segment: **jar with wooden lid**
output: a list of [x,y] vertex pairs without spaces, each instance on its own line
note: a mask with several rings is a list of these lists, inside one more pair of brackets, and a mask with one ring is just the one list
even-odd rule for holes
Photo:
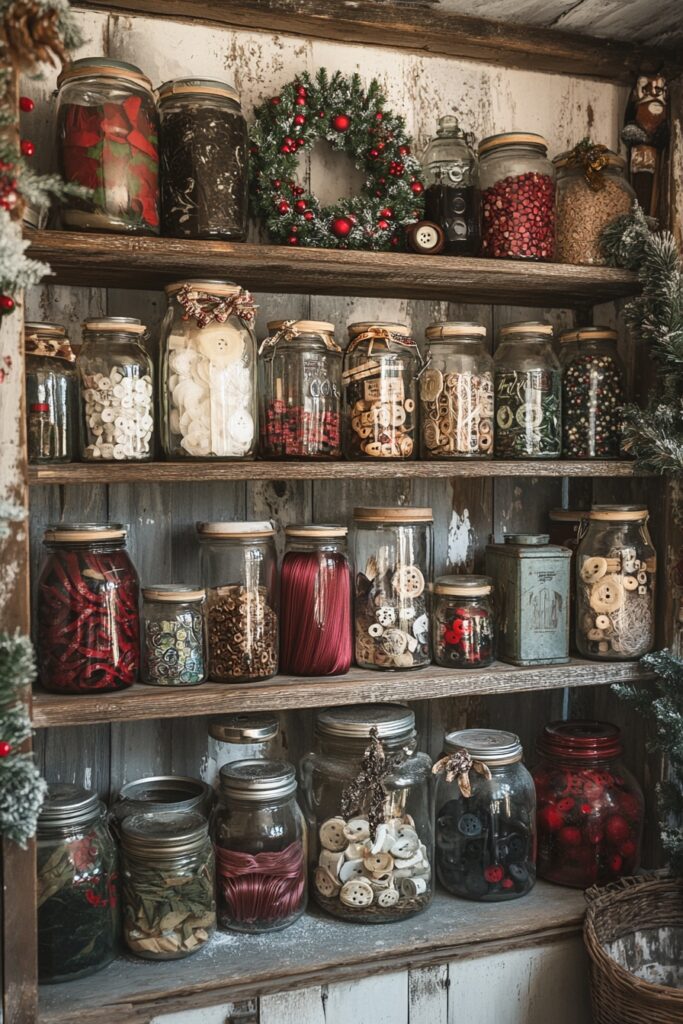
[[623,365],[617,351],[617,332],[609,327],[591,326],[564,333],[562,339],[568,347],[562,370],[562,401],[563,457],[573,459],[618,458],[621,452],[624,404],[625,400],[625,375]]
[[90,57],[76,60],[65,66],[58,79],[57,118],[58,151],[62,176],[67,183],[93,190],[88,198],[71,195],[65,197],[61,210],[62,225],[71,230],[159,235],[158,118],[151,82],[136,65],[103,57]]
[[162,812],[189,813],[199,814],[208,819],[213,806],[214,796],[211,787],[204,781],[189,776],[173,775],[159,775],[132,780],[122,786],[116,798],[110,805],[110,821],[117,838],[120,834],[120,826],[125,819],[134,815]]
[[69,463],[77,456],[78,438],[78,411],[79,387],[74,355],[64,327],[58,324],[25,322],[24,327],[28,461],[35,464]]
[[653,650],[655,640],[656,552],[651,540],[647,525],[649,514],[647,507],[635,505],[595,505],[583,525],[576,557],[577,586],[576,629],[576,642],[579,652],[585,656],[601,660],[633,660]]
[[429,325],[426,331],[427,344],[426,367],[419,376],[421,459],[461,458],[490,458],[493,453],[493,361],[485,346],[487,329],[480,323],[440,322]]
[[273,525],[268,521],[256,522],[206,522],[196,524],[200,544],[202,581],[207,593],[208,660],[209,678],[215,682],[245,682],[270,678],[278,671],[278,577]]
[[259,350],[260,446],[262,455],[269,458],[331,459],[341,457],[341,393],[342,351],[334,337],[334,324],[324,321],[271,321],[268,325],[269,335],[263,341]]
[[562,373],[559,362],[552,348],[553,330],[550,324],[542,322],[516,322],[501,327],[499,344],[494,357],[494,392],[496,421],[495,440],[495,455],[500,458],[543,459],[560,458],[562,444],[561,413]]
[[81,456],[86,461],[149,461],[153,455],[154,399],[152,360],[141,343],[147,328],[138,319],[125,317],[105,317],[86,321],[83,325],[83,343],[76,361],[80,379],[83,422]]
[[348,459],[380,458],[401,460],[414,458],[417,453],[417,380],[422,363],[416,344],[404,323],[353,323],[348,328],[350,340],[344,356],[343,386],[344,390],[344,453]]
[[206,667],[204,614],[206,593],[203,589],[178,584],[148,586],[142,589],[143,604],[141,620],[143,641],[142,650],[141,679],[145,683],[164,686],[187,686],[196,685],[205,681],[207,673]]
[[334,916],[364,924],[406,919],[429,906],[433,895],[433,802],[430,790],[432,760],[418,748],[414,712],[401,704],[379,704],[331,708],[316,713],[314,748],[301,762],[302,786],[310,828],[313,867],[312,892],[317,904]]
[[433,514],[431,508],[406,507],[394,508],[358,507],[353,512],[353,560],[356,572],[354,609],[355,657],[359,667],[386,670],[417,668],[429,664],[431,657],[431,636],[428,595],[433,569]]
[[485,668],[493,662],[495,655],[495,620],[493,600],[493,582],[489,577],[479,576],[452,575],[439,577],[434,583],[432,621],[434,661],[445,668]]
[[208,723],[208,752],[206,760],[202,762],[201,772],[203,780],[217,790],[219,785],[219,772],[224,765],[240,760],[270,760],[277,759],[281,753],[280,721],[277,715],[269,713],[240,713],[212,717]]
[[481,228],[481,200],[479,188],[478,159],[473,147],[474,137],[460,128],[457,118],[451,114],[439,118],[437,132],[426,148],[421,160],[426,176],[425,205],[425,218],[440,226],[444,232],[446,252],[456,255],[479,255]]
[[164,83],[159,89],[161,196],[163,234],[172,237],[242,241],[246,238],[248,205],[247,128],[238,93],[232,85],[219,81],[204,79],[179,79]]
[[168,307],[161,329],[160,389],[162,414],[161,437],[164,454],[171,459],[237,459],[253,457],[257,443],[257,418],[256,373],[257,347],[254,329],[255,308],[251,295],[236,284],[226,281],[192,279],[169,284],[166,289]]

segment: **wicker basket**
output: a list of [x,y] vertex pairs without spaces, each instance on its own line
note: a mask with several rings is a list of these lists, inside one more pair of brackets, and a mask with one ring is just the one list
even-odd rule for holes
[[[584,925],[584,938],[590,959],[592,1005],[595,1024],[683,1024],[683,974],[680,955],[683,944],[683,879],[641,876],[625,879],[602,888],[594,887],[585,894],[589,904]],[[644,979],[647,974],[656,977],[656,982]]]

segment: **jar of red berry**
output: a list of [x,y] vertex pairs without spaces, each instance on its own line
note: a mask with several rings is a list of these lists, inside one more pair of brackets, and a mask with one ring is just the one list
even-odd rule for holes
[[534,133],[512,132],[487,137],[480,142],[479,149],[483,215],[482,254],[489,257],[540,260],[552,260],[554,252],[555,224],[555,188],[553,163],[547,158],[547,142],[543,137]]
[[489,577],[452,575],[439,577],[434,584],[434,607],[432,619],[434,660],[439,665],[449,668],[484,668],[494,661],[494,619],[492,597],[493,583]]
[[644,808],[643,795],[635,779],[620,762],[622,749],[619,729],[612,724],[593,721],[558,721],[545,726],[538,743],[539,760],[533,772],[538,804],[538,875],[546,880],[568,886],[583,888],[596,884],[603,885],[625,875],[632,874],[639,867]]

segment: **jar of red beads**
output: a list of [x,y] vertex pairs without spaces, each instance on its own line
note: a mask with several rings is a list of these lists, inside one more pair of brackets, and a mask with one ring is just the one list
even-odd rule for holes
[[555,235],[555,174],[553,165],[547,156],[547,141],[536,133],[510,132],[488,137],[482,140],[479,146],[483,222],[482,241],[482,255],[490,257],[549,261],[553,259]]
[[493,583],[489,577],[452,575],[439,577],[434,584],[434,606],[432,619],[434,660],[439,665],[449,668],[484,668],[494,661],[494,618],[492,598]]
[[644,809],[643,795],[635,779],[620,762],[622,748],[619,729],[612,724],[594,721],[559,721],[546,724],[538,743],[539,760],[533,772],[538,804],[538,876],[549,881],[582,889],[595,884],[603,885],[637,870],[639,865]]

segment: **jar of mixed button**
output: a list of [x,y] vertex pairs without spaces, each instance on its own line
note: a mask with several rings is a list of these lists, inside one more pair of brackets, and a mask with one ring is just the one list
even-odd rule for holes
[[28,460],[33,463],[71,462],[77,454],[78,434],[78,408],[79,388],[73,353],[64,327],[58,324],[25,322],[25,353]]
[[492,594],[493,584],[491,578],[480,576],[452,576],[441,576],[435,581],[432,618],[434,659],[437,664],[447,668],[484,668],[494,661],[495,641],[495,624]]
[[500,331],[500,341],[494,357],[494,386],[496,419],[495,454],[503,458],[535,458],[544,459],[559,458],[561,451],[561,371],[559,362],[552,349],[553,328],[550,324],[539,322],[518,322],[503,326]]
[[188,586],[171,584],[143,587],[142,631],[143,635],[141,673],[142,681],[151,684],[170,686],[196,685],[206,680],[204,615],[205,590]]
[[595,326],[564,332],[560,339],[570,347],[563,364],[562,386],[563,455],[568,458],[582,459],[597,458],[618,458],[621,452],[623,409],[625,401],[624,369],[616,349],[617,332],[611,328]]

